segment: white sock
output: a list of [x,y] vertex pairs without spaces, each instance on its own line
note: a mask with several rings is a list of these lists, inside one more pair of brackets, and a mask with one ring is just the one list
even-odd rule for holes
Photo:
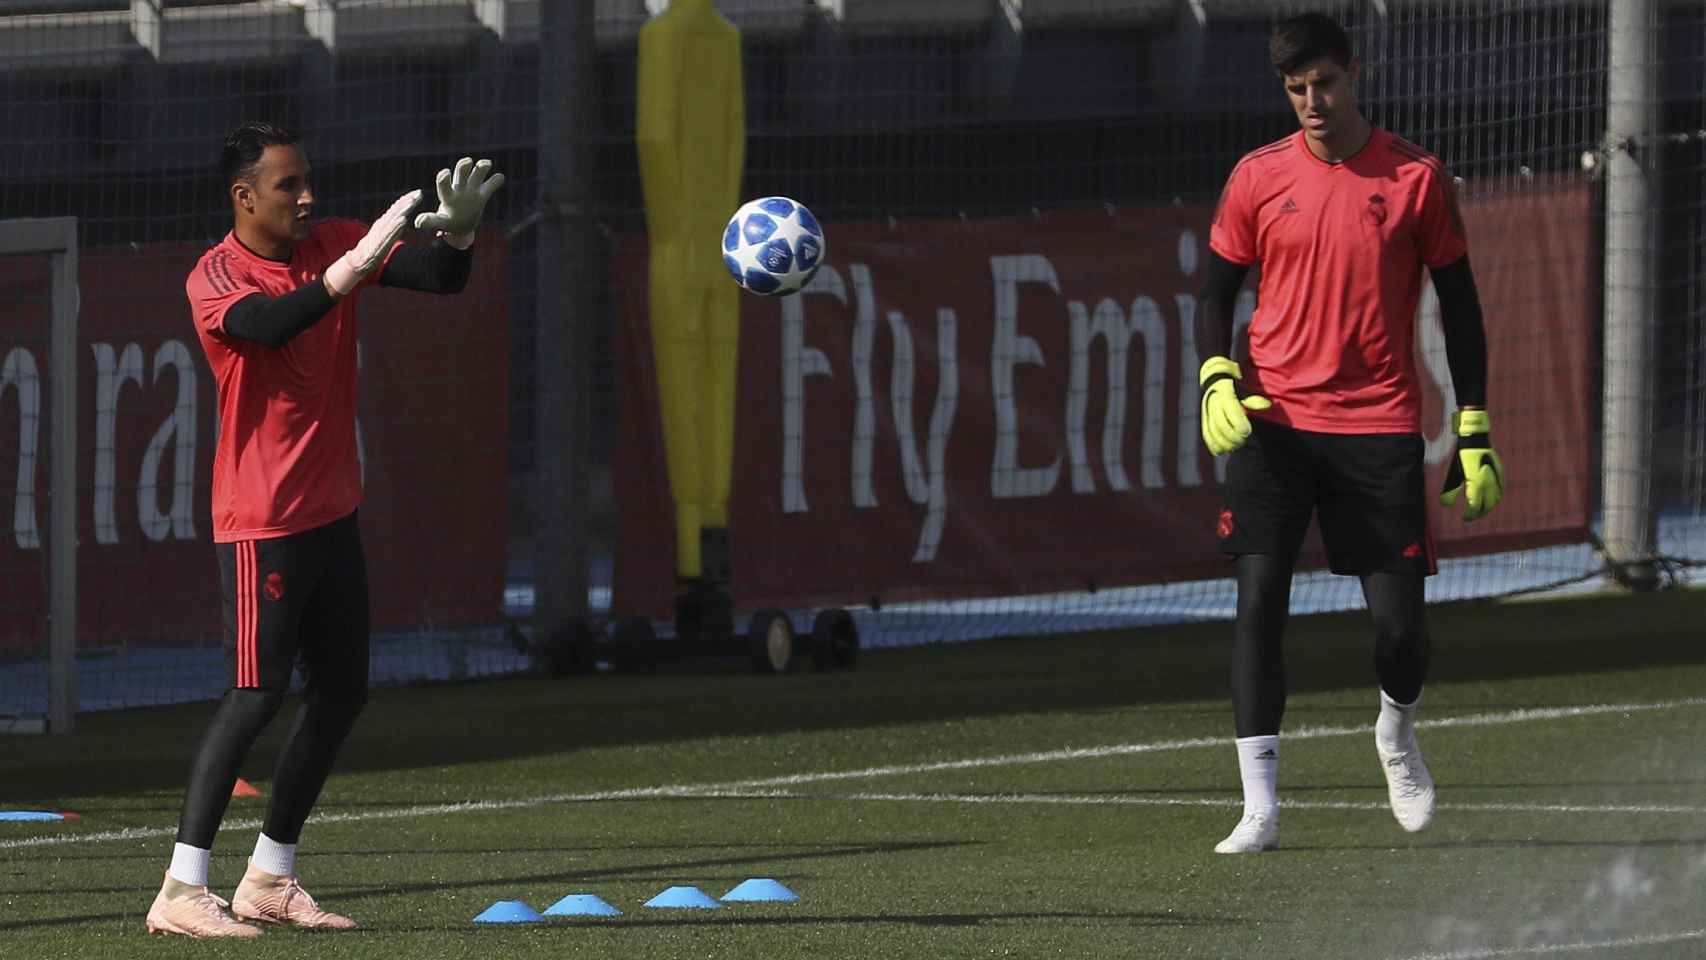
[[1415,713],[1421,698],[1419,693],[1415,701],[1409,704],[1399,704],[1381,689],[1380,694],[1381,706],[1375,729],[1377,744],[1388,752],[1401,752],[1414,742],[1414,731]]
[[1273,814],[1277,807],[1277,776],[1279,735],[1268,735],[1235,739],[1243,788],[1245,816],[1254,813]]
[[293,875],[297,844],[285,844],[275,841],[262,832],[258,836],[254,852],[249,861],[257,868],[275,876],[288,877]]
[[169,874],[174,880],[193,886],[208,886],[208,881],[211,850],[191,846],[180,842],[175,844]]

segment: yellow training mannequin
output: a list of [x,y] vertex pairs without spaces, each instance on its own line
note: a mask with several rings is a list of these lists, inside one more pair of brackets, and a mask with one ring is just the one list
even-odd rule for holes
[[702,576],[701,529],[727,527],[731,480],[740,288],[727,275],[718,248],[724,226],[738,205],[744,161],[744,92],[739,31],[706,0],[673,0],[668,9],[641,27],[638,44],[637,140],[650,245],[649,289],[652,332],[671,490],[676,512],[676,573],[685,579]]

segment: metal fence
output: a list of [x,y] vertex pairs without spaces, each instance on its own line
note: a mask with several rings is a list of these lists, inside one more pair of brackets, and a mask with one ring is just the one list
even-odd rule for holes
[[[398,331],[427,320],[413,300],[370,308],[363,357],[366,431],[376,592],[384,592],[374,676],[393,683],[531,669],[528,643],[566,615],[598,615],[618,596],[624,488],[616,451],[649,425],[623,421],[619,396],[632,370],[618,361],[619,316],[646,273],[626,251],[646,222],[635,144],[637,31],[664,1],[342,0],[232,2],[20,0],[0,4],[0,220],[75,216],[83,262],[78,505],[78,685],[83,710],[216,696],[223,687],[206,497],[213,397],[180,293],[188,266],[229,228],[229,205],[214,169],[223,134],[242,119],[274,119],[303,129],[322,214],[368,219],[460,155],[491,156],[508,177],[478,250],[492,274],[449,310],[444,344],[415,350]],[[1585,277],[1594,324],[1585,398],[1594,427],[1586,436],[1499,436],[1519,498],[1571,483],[1592,491],[1589,525],[1616,521],[1618,572],[1681,576],[1706,550],[1696,517],[1706,489],[1702,190],[1706,168],[1706,13],[1698,3],[1411,0],[1274,4],[1233,0],[717,0],[743,34],[747,194],[806,199],[832,236],[869,227],[1075,216],[1209,205],[1240,155],[1296,129],[1265,58],[1268,27],[1278,14],[1321,8],[1343,19],[1364,62],[1362,101],[1371,119],[1440,155],[1472,201],[1492,204],[1554,188],[1581,191],[1587,211],[1565,227],[1589,239],[1588,257],[1545,265],[1551,276]],[[917,599],[846,597],[870,646],[1229,616],[1230,584],[1201,575],[1204,557],[1187,554],[1173,576],[1101,586]],[[0,354],[16,356],[0,390],[0,476],[14,482],[15,514],[47,510],[45,444],[31,446],[23,354],[45,372],[52,313],[39,266],[14,257],[0,264],[11,298]],[[1,541],[0,717],[47,713],[50,543],[28,543],[19,528]],[[1482,549],[1447,562],[1430,598],[1481,596],[1599,578],[1611,567],[1592,535],[1539,550]],[[1293,594],[1299,610],[1360,606],[1355,584],[1305,573]],[[1526,457],[1563,444],[1586,451],[1577,476],[1524,474]],[[1532,406],[1552,402],[1544,375],[1504,387]],[[190,375],[174,343],[202,367],[187,414],[177,392]],[[1510,259],[1534,244],[1516,231],[1485,242]],[[180,502],[194,505],[194,523],[159,529]],[[1646,188],[1627,207],[1619,182]]]

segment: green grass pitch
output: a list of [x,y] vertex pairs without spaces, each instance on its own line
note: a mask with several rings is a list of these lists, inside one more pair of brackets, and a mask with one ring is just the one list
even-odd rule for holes
[[[358,918],[366,929],[342,935],[270,930],[255,943],[217,944],[148,937],[142,919],[168,861],[182,781],[211,704],[83,716],[77,736],[0,740],[0,808],[71,809],[82,819],[61,824],[0,824],[0,955],[10,960],[99,957],[532,958],[1259,958],[1702,957],[1706,949],[1706,593],[1652,594],[1432,607],[1434,657],[1420,737],[1439,785],[1439,815],[1429,832],[1406,835],[1390,817],[1371,737],[1377,704],[1365,614],[1294,618],[1286,644],[1292,691],[1282,746],[1280,851],[1232,858],[1210,852],[1236,820],[1240,801],[1227,692],[1227,623],[868,652],[855,673],[752,677],[732,665],[565,679],[537,677],[377,691],[304,834],[298,870],[323,905]],[[796,904],[734,904],[715,911],[653,910],[641,904],[668,885],[694,884],[715,898],[748,877],[774,877],[801,896]],[[523,900],[539,911],[569,893],[596,893],[624,915],[511,926],[474,925],[472,918],[496,900]],[[228,897],[253,841],[265,800],[233,800],[213,861],[214,886]],[[280,716],[241,772],[265,792],[287,717]]]

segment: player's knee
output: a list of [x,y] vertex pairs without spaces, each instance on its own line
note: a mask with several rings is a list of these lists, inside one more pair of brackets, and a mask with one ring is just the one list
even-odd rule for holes
[[1393,616],[1376,617],[1376,641],[1377,649],[1397,655],[1401,655],[1426,648],[1427,636],[1422,622],[1413,618]]
[[1411,702],[1424,681],[1428,669],[1429,655],[1429,641],[1423,626],[1418,622],[1397,621],[1379,625],[1375,651],[1375,668],[1384,688],[1400,702]]
[[337,731],[340,736],[347,733],[352,727],[367,703],[367,693],[365,689],[333,693],[320,691],[309,694],[306,702],[315,723],[327,730]]
[[232,712],[236,714],[245,725],[251,725],[257,729],[265,726],[277,715],[284,702],[285,694],[284,690],[265,688],[233,688],[227,695],[227,701]]

